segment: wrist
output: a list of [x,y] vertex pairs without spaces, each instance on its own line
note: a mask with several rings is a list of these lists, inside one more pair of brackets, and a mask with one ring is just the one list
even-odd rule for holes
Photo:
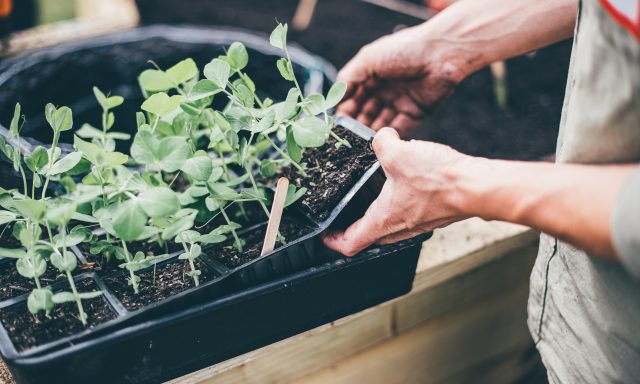
[[450,203],[461,216],[472,217],[478,217],[488,220],[501,219],[500,211],[499,207],[500,203],[495,204],[499,200],[497,192],[501,187],[494,184],[501,178],[495,176],[501,173],[501,169],[504,165],[502,161],[478,157],[465,156],[451,168],[451,179],[454,186],[453,191],[450,197]]

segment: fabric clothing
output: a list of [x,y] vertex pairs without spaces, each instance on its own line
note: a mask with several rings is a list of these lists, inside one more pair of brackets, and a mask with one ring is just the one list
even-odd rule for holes
[[[611,224],[615,249],[623,261],[619,264],[604,261],[547,235],[541,235],[540,248],[531,276],[528,306],[528,324],[552,383],[627,383],[640,382],[640,224],[640,170],[625,186],[617,201]],[[640,162],[640,44],[632,33],[617,22],[598,0],[583,0],[580,5],[557,147],[556,160],[560,163],[582,163],[595,164]],[[640,0],[617,0],[629,5]]]

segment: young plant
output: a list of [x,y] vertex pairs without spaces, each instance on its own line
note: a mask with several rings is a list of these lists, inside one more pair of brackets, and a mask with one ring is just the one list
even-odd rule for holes
[[226,240],[226,236],[216,233],[210,233],[202,236],[199,232],[192,230],[186,230],[177,235],[174,240],[177,243],[183,245],[184,252],[179,255],[179,260],[185,260],[189,263],[190,271],[186,274],[192,278],[196,287],[200,285],[199,276],[201,275],[201,271],[195,268],[195,261],[202,253],[202,245],[206,245],[220,243]]
[[71,292],[58,292],[52,295],[51,299],[54,304],[60,304],[68,302],[75,302],[78,309],[79,318],[83,325],[86,325],[88,317],[83,307],[82,300],[92,299],[102,295],[101,291],[79,293],[77,289],[72,273],[77,266],[77,259],[68,248],[85,241],[91,234],[83,227],[79,226],[72,229],[70,233],[67,233],[67,226],[73,215],[76,209],[76,205],[71,202],[64,202],[58,205],[53,205],[47,210],[46,219],[49,223],[57,226],[59,233],[49,242],[43,242],[49,254],[49,258],[53,266],[66,275]]

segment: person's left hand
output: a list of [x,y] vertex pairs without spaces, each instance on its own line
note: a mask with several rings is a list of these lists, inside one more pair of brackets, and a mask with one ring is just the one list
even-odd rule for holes
[[423,141],[404,141],[400,139],[397,132],[391,128],[382,128],[376,135],[373,141],[373,148],[386,175],[387,179],[378,198],[373,202],[363,217],[353,224],[343,232],[325,234],[324,241],[326,246],[346,256],[352,256],[374,243],[386,244],[400,241],[468,217],[463,208],[463,200],[459,185],[461,171],[470,168],[476,159],[462,154],[445,145]]

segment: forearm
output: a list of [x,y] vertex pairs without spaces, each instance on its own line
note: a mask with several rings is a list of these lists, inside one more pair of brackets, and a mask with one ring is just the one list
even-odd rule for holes
[[616,259],[612,241],[611,218],[616,200],[624,184],[634,171],[638,165],[610,165],[598,166],[504,161],[480,159],[473,162],[456,181],[459,193],[456,199],[462,210],[472,216],[477,216],[490,220],[502,220],[526,225],[561,239],[571,244],[601,257],[612,260]]
[[416,32],[425,43],[425,56],[437,55],[441,57],[427,57],[426,63],[447,63],[456,66],[463,74],[469,74],[493,62],[526,53],[572,36],[577,14],[578,0],[486,0],[482,1],[472,0],[462,0],[449,7],[429,21],[417,27]]

